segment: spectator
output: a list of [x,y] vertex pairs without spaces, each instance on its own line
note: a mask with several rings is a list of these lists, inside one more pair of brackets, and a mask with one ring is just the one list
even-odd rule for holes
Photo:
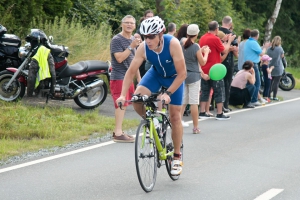
[[233,106],[239,105],[243,105],[243,108],[255,108],[255,106],[250,103],[252,96],[254,95],[255,89],[254,82],[255,84],[255,71],[253,68],[254,64],[250,61],[246,61],[243,65],[242,70],[239,71],[235,76],[231,84],[230,97],[229,101],[230,105],[235,105]]
[[245,42],[249,39],[251,30],[249,29],[245,29],[243,33],[242,38],[243,39],[239,44],[238,48],[239,48],[238,64],[238,70],[242,70],[242,69],[244,62],[244,48]]
[[[228,108],[228,107],[230,92],[230,88],[233,74],[234,66],[234,56],[238,57],[238,49],[237,45],[238,45],[236,37],[235,40],[232,42],[227,56],[222,63],[223,64],[224,64],[227,70],[226,74],[224,78],[225,95],[225,99],[224,103],[223,110],[226,114],[228,112],[232,109]],[[225,16],[222,21],[222,26],[218,29],[223,32],[225,33],[223,34],[233,34],[233,33],[230,29],[230,28],[233,29],[232,18],[229,16]]]
[[[147,60],[145,60],[142,64],[140,68],[139,68],[141,73],[142,70],[141,77],[144,76],[144,75],[150,68],[152,64]],[[140,23],[142,23],[143,20],[150,18],[154,16],[154,12],[151,10],[146,10],[144,13],[143,17],[140,19]],[[136,31],[141,37],[143,41],[144,40],[143,36],[140,32],[140,26],[139,26]],[[143,68],[145,69],[140,69]]]
[[[267,53],[272,59],[270,63],[271,66],[274,66],[274,68],[271,73],[272,77],[271,83],[270,92],[269,96],[271,100],[273,100],[278,101],[277,94],[280,79],[283,73],[283,68],[284,70],[282,59],[284,56],[284,51],[282,47],[281,46],[281,37],[279,36],[275,36],[272,41],[271,47],[267,50]],[[271,97],[271,92],[273,95],[272,99]]]
[[252,105],[257,106],[261,106],[261,104],[262,103],[258,102],[258,96],[261,83],[260,79],[260,75],[258,67],[259,66],[258,64],[260,61],[260,56],[261,56],[265,53],[267,45],[268,47],[269,45],[269,43],[265,43],[263,47],[263,50],[260,46],[257,41],[258,41],[259,35],[259,31],[256,29],[255,29],[250,32],[250,38],[245,42],[244,49],[244,53],[243,51],[244,57],[244,61],[252,61],[254,65],[253,67],[255,72],[255,93],[252,97],[251,102]]
[[[207,62],[202,68],[204,74],[209,74],[209,70],[213,65],[221,62],[221,53],[224,53],[230,49],[230,45],[234,38],[231,34],[228,38],[228,43],[222,44],[221,40],[216,36],[218,32],[219,26],[218,22],[213,21],[208,24],[209,31],[201,37],[199,42],[200,46],[205,46],[207,45],[210,49],[210,53],[208,57]],[[202,77],[201,84],[201,88],[200,107],[200,111],[199,118],[210,118],[212,117],[205,112],[206,105],[208,102],[209,97],[211,88],[213,88],[214,94],[214,98],[217,105],[217,113],[216,120],[227,120],[231,117],[223,114],[223,102],[225,99],[223,91],[224,91],[224,84],[223,80],[218,81],[210,80],[204,80]]]
[[[206,107],[205,112],[209,115],[213,117],[214,116],[210,111],[210,110],[214,110],[214,100],[213,89],[211,88],[209,99],[207,105],[206,103]],[[222,43],[226,43],[224,42],[227,41],[228,35],[225,35],[224,32],[223,32],[219,30],[217,34],[217,35],[220,39]],[[226,52],[221,54],[221,62],[223,62],[226,58],[229,52],[230,51],[226,51]]]
[[[161,97],[169,106],[170,119],[172,126],[172,137],[174,145],[174,151],[171,171],[171,175],[178,175],[182,172],[181,149],[183,130],[181,122],[181,111],[184,88],[184,81],[186,77],[186,68],[183,53],[179,41],[172,36],[167,34],[163,34],[165,27],[162,20],[158,16],[144,20],[141,25],[140,31],[144,36],[145,40],[138,49],[135,57],[126,73],[121,94],[117,101],[123,104],[126,100],[125,96],[128,90],[134,76],[143,60],[148,59],[153,64],[149,71],[145,75],[141,81],[134,94],[148,95],[149,97],[151,93],[156,92],[163,86],[167,88],[167,89]],[[143,105],[139,103],[133,103],[134,107],[137,113],[141,116],[145,116],[145,109]]]
[[184,36],[186,39],[187,35],[187,30],[188,24],[183,24],[179,29],[176,35],[176,38],[180,41]]
[[[150,18],[154,16],[154,12],[153,11],[149,9],[150,10],[147,10],[145,11],[143,16],[141,17],[139,22],[142,23],[143,20]],[[141,37],[143,41],[144,39],[141,33],[140,32],[140,27],[139,25],[136,31],[136,33],[138,33]]]
[[[126,15],[122,20],[122,31],[118,34],[113,37],[110,46],[112,67],[112,71],[110,79],[110,88],[114,103],[121,93],[123,80],[126,72],[130,64],[134,57],[136,49],[135,48],[139,45],[141,41],[139,39],[135,39],[132,35],[135,28],[135,24],[136,22],[134,17],[130,15]],[[115,128],[113,134],[113,140],[116,142],[134,142],[134,138],[128,135],[122,131],[122,124],[124,116],[126,110],[126,106],[128,106],[128,102],[123,104],[123,109],[121,110],[116,103],[114,104],[115,108]],[[129,88],[130,88],[126,94],[126,99],[129,100],[134,92],[134,85],[132,81]],[[140,75],[138,70],[137,75],[137,81],[140,82]]]
[[274,66],[269,67],[269,64],[272,59],[272,58],[267,55],[263,55],[261,59],[262,67],[263,77],[264,81],[264,85],[263,98],[269,103],[272,101],[269,98],[271,81],[272,77],[271,78],[271,73],[274,68]]
[[[199,46],[195,41],[197,38],[199,31],[200,31],[198,25],[194,24],[190,24],[187,29],[187,38],[182,38],[180,42],[183,52],[185,60],[187,72],[187,78],[185,79],[185,83],[183,103],[182,109],[181,111],[183,116],[183,114],[187,104],[189,104],[193,121],[193,133],[195,134],[200,133],[200,129],[198,127],[198,108],[199,102],[200,80],[200,74],[203,79],[208,80],[209,76],[202,71],[201,66],[205,65],[206,63],[209,52],[210,51],[208,45],[201,48]],[[202,52],[204,55],[203,57]]]
[[176,33],[176,24],[174,23],[169,23],[168,26],[168,34],[173,35]]

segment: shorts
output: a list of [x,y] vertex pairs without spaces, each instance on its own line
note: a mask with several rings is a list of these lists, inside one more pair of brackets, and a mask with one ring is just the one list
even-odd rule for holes
[[216,103],[221,103],[225,101],[225,96],[224,81],[222,80],[218,81],[208,80],[207,81],[203,79],[201,81],[201,89],[202,91],[200,99],[201,102],[207,102],[209,98],[211,92],[211,88],[213,88],[214,98]]
[[[115,108],[117,109],[118,108],[118,104],[117,106],[116,101],[120,96],[122,89],[123,80],[110,80],[110,87],[111,93],[114,103]],[[131,100],[132,96],[134,93],[134,86],[133,82],[130,86],[125,98],[126,100],[123,106],[127,106],[132,103],[128,101]]]
[[199,104],[200,86],[200,80],[190,84],[185,84],[184,93],[183,104],[191,104],[189,105]]
[[[159,91],[162,86],[168,89],[173,82],[176,77],[176,76],[166,78],[162,77],[157,71],[155,71],[152,66],[143,77],[140,83],[138,84],[145,87],[151,91],[151,93],[155,93]],[[171,96],[171,100],[170,104],[173,105],[182,105],[184,88],[184,81],[179,87]]]

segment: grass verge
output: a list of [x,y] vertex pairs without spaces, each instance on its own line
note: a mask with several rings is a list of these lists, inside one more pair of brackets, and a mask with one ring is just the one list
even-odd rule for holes
[[[111,117],[100,116],[97,109],[83,113],[78,113],[70,108],[62,107],[46,107],[44,108],[27,105],[26,106],[21,103],[14,103],[0,102],[1,111],[0,130],[0,160],[4,160],[10,157],[32,151],[36,151],[42,148],[61,147],[67,144],[73,143],[89,139],[91,135],[101,137],[113,131],[115,124],[115,119]],[[129,120],[125,119],[123,125],[124,131],[138,125],[139,120]]]
[[286,68],[286,71],[291,73],[295,79],[296,83],[295,85],[295,89],[300,89],[300,68]]

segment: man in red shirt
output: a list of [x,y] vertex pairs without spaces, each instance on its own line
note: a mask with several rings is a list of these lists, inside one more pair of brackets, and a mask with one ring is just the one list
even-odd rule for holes
[[[205,74],[209,74],[209,70],[214,64],[221,63],[221,53],[224,53],[228,51],[230,47],[230,45],[234,38],[234,36],[230,35],[228,37],[228,43],[223,44],[217,35],[219,29],[219,25],[217,21],[211,21],[208,25],[209,31],[200,38],[199,43],[200,47],[207,45],[211,51],[208,56],[207,63],[201,68]],[[223,103],[225,99],[224,88],[224,80],[217,81],[209,80],[205,81],[203,78],[201,81],[201,92],[202,90],[200,101],[200,111],[199,118],[210,118],[212,117],[205,112],[205,108],[209,98],[211,88],[213,88],[214,96],[215,101],[217,105],[217,113],[216,120],[226,120],[230,119],[230,116],[225,116],[223,113]]]

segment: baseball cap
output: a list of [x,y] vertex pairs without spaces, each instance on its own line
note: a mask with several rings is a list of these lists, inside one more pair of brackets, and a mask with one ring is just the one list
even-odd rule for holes
[[190,35],[198,35],[199,31],[200,31],[198,25],[196,24],[190,24],[187,29],[187,34]]
[[264,54],[261,58],[262,61],[268,61],[272,60],[272,58],[265,54],[265,56]]

